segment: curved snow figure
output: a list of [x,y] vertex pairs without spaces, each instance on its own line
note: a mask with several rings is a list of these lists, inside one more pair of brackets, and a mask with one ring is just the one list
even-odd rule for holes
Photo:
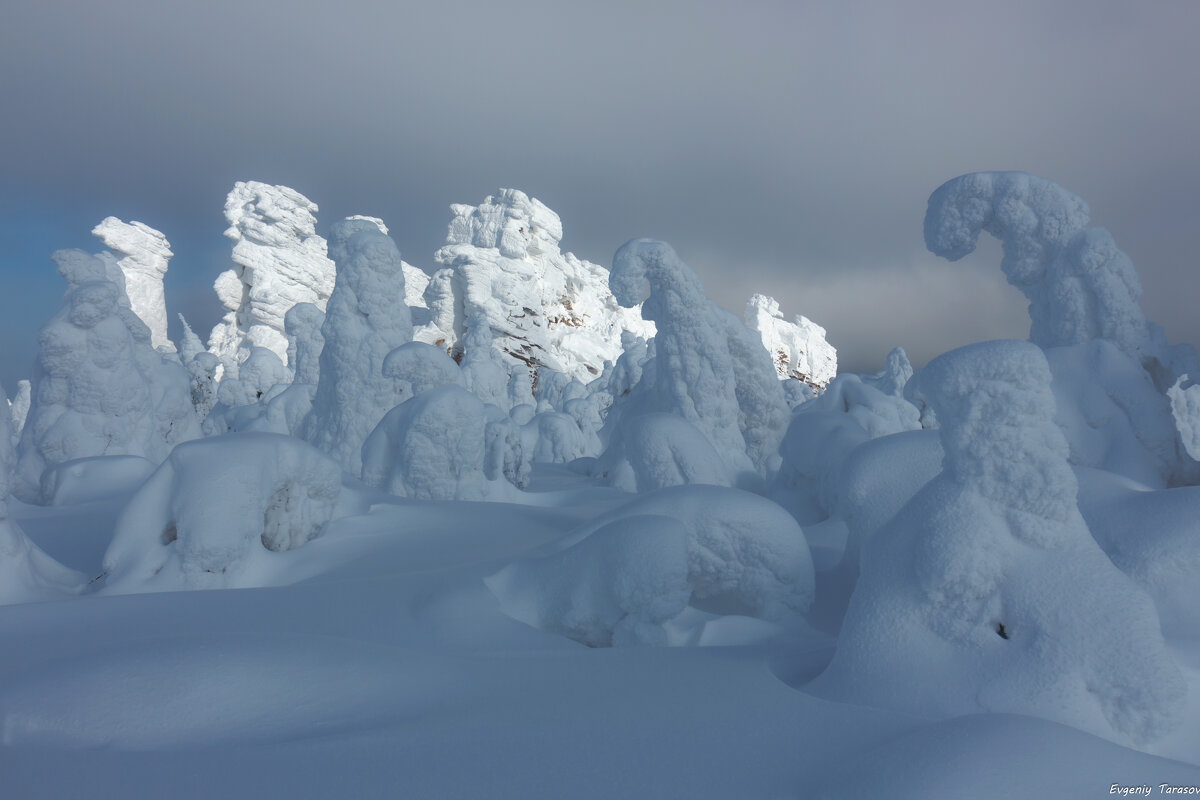
[[320,534],[334,514],[341,494],[341,470],[335,462],[303,441],[275,434],[241,433],[191,442],[176,448],[131,499],[118,520],[114,537],[102,561],[108,574],[105,591],[118,593],[188,589],[231,588],[262,585],[263,576],[280,552],[299,547]]
[[1098,548],[1076,506],[1077,482],[1067,458],[1068,446],[1055,422],[1048,364],[1038,347],[1024,342],[1000,341],[968,346],[938,357],[916,376],[922,393],[937,414],[944,453],[943,472],[918,492],[890,522],[870,539],[862,556],[862,572],[846,616],[833,663],[811,687],[843,699],[949,715],[989,711],[1043,716],[1100,734],[1140,743],[1160,737],[1174,725],[1186,687],[1165,648],[1151,599],[1120,572]]
[[400,254],[393,241],[370,220],[348,219],[335,224],[330,235],[330,252],[338,267],[336,284],[326,310],[322,333],[325,342],[320,356],[319,380],[311,414],[305,425],[305,438],[338,460],[352,475],[361,473],[361,445],[382,418],[401,398],[395,379],[383,375],[384,360],[391,351],[412,339],[411,311],[401,300],[404,296],[404,276]]
[[120,258],[117,264],[123,274],[125,288],[132,309],[150,329],[152,344],[155,348],[165,347],[169,351],[174,350],[174,344],[167,338],[167,318],[163,282],[172,253],[166,237],[160,232],[140,222],[127,223],[111,216],[101,221],[91,232]]
[[1149,341],[1146,321],[1137,302],[1142,290],[1134,266],[1103,228],[1085,228],[1090,217],[1085,201],[1052,182],[1021,172],[983,172],[961,176],[945,183],[931,195],[924,223],[925,242],[931,252],[954,261],[974,251],[980,231],[987,231],[1002,242],[1004,255],[1001,265],[1010,283],[1020,289],[1030,301],[1031,341],[1045,348],[1082,343],[1099,337],[1111,340],[1129,355],[1137,355]]
[[623,490],[638,493],[676,486],[695,484],[731,486],[727,466],[710,442],[694,425],[675,415],[658,412],[635,416],[621,423],[610,447],[598,459],[591,472],[607,484]]
[[284,323],[288,341],[287,359],[289,364],[295,371],[294,383],[309,384],[315,387],[319,380],[320,368],[320,356],[324,346],[322,330],[326,314],[312,303],[298,303],[285,314]]
[[609,285],[619,304],[632,307],[643,301],[642,315],[656,324],[654,371],[655,389],[649,410],[674,413],[697,427],[727,460],[734,474],[753,469],[761,474],[768,469],[768,458],[775,452],[790,414],[768,355],[755,334],[708,299],[697,276],[665,242],[638,238],[623,245],[615,254]]
[[[1020,172],[973,173],[948,181],[931,195],[923,229],[927,246],[934,253],[955,261],[972,251],[982,230],[1002,240],[1004,255],[1001,265],[1009,281],[1030,299],[1031,341],[1047,350],[1059,400],[1059,421],[1068,437],[1074,463],[1111,469],[1154,486],[1200,481],[1200,464],[1190,457],[1170,424],[1170,408],[1164,394],[1184,372],[1200,370],[1200,362],[1191,346],[1168,347],[1161,329],[1146,320],[1138,304],[1142,289],[1134,266],[1103,228],[1086,228],[1089,212],[1083,200],[1051,182]],[[1130,373],[1141,368],[1147,375],[1129,384]],[[1106,352],[1097,340],[1107,341],[1117,352]],[[1147,451],[1128,458],[1139,447]]]
[[7,503],[15,459],[11,421],[7,415],[0,414],[0,605],[49,599],[67,593],[76,594],[86,581],[84,576],[63,566],[47,555],[32,543],[9,517]]
[[424,392],[389,411],[367,438],[362,448],[362,481],[368,485],[401,496],[421,499],[463,500],[504,499],[506,482],[493,480],[484,474],[486,447],[487,410],[479,398],[459,386],[450,385]]
[[407,383],[410,390],[403,396],[410,397],[441,386],[450,385],[463,386],[464,379],[461,369],[447,354],[435,346],[420,342],[412,341],[394,349],[385,357],[382,370],[384,376],[393,379],[399,384]]
[[60,311],[42,328],[30,410],[21,437],[16,494],[28,502],[37,502],[41,475],[46,467],[74,459],[102,455],[137,455],[159,463],[176,443],[200,437],[200,427],[191,401],[188,377],[177,361],[167,359],[152,348],[149,329],[129,308],[118,285],[105,279],[105,262],[80,251],[58,251],[52,255],[69,286]]

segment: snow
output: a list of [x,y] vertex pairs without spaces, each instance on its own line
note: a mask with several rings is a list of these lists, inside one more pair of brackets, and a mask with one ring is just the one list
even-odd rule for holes
[[[217,281],[228,315],[208,351],[185,326],[178,353],[156,348],[125,258],[151,263],[150,251],[106,241],[112,253],[56,252],[67,287],[62,310],[42,329],[36,375],[0,422],[0,797],[574,797],[814,798],[1143,796],[1175,787],[1200,790],[1200,476],[1194,348],[1169,344],[1136,310],[1137,274],[1071,193],[1028,175],[990,172],[951,181],[930,199],[930,246],[955,258],[985,229],[1003,239],[1006,272],[1032,298],[1033,342],[985,342],[946,353],[917,370],[898,346],[877,374],[832,376],[835,352],[804,316],[788,322],[765,294],[751,300],[745,324],[710,301],[696,276],[666,243],[636,239],[617,252],[611,273],[561,252],[559,217],[524,193],[503,190],[478,206],[458,206],[432,276],[403,262],[381,219],[359,215],[332,226],[328,248],[315,231],[315,205],[288,188],[239,183],[229,209],[236,268]],[[113,220],[113,236],[150,235]]]
[[127,223],[110,216],[101,221],[92,231],[119,259],[117,263],[124,277],[124,286],[132,310],[150,328],[152,345],[156,348],[176,349],[167,336],[167,318],[163,280],[168,268],[168,262],[173,254],[164,234],[138,221]]
[[250,347],[263,347],[272,351],[286,365],[288,343],[284,324],[286,312],[297,303],[312,303],[323,311],[334,286],[335,267],[327,255],[327,242],[315,232],[317,205],[292,188],[253,181],[238,182],[226,197],[225,216],[229,226],[224,234],[234,242],[232,256],[235,267],[220,275],[213,287],[228,313],[210,335],[207,349],[219,358],[226,370],[235,370],[238,363],[245,360]]

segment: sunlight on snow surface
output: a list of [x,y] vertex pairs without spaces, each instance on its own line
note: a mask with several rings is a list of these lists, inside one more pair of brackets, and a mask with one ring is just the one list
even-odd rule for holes
[[172,251],[157,230],[108,217],[95,231],[109,251],[55,254],[69,291],[39,339],[38,372],[0,423],[0,795],[15,797],[687,797],[691,798],[1092,797],[1200,785],[1200,464],[1196,462],[1200,364],[1191,346],[1171,346],[1140,311],[1137,271],[1071,192],[1024,173],[973,173],[936,190],[924,223],[929,249],[952,260],[970,253],[982,231],[1002,240],[1005,276],[1030,299],[1031,342],[987,342],[948,352],[916,372],[898,347],[878,375],[839,375],[821,326],[756,295],[741,321],[708,300],[697,276],[668,244],[639,238],[620,248],[610,272],[559,250],[563,227],[555,213],[524,193],[504,189],[478,206],[457,205],[434,274],[404,264],[382,221],[359,215],[333,226],[329,243],[315,233],[316,204],[289,188],[239,182],[226,203],[234,266],[215,286],[229,313],[208,338],[166,342],[161,280]]

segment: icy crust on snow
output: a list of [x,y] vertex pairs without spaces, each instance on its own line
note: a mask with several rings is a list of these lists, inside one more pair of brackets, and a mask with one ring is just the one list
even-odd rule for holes
[[177,443],[200,437],[201,431],[190,400],[188,377],[179,364],[152,349],[148,327],[129,309],[117,284],[105,279],[106,263],[81,251],[57,251],[53,256],[69,286],[60,311],[41,329],[31,408],[21,436],[16,490],[23,499],[36,501],[44,469],[77,458],[104,455],[135,455],[159,463]]
[[165,347],[174,351],[174,345],[167,337],[167,319],[163,281],[172,252],[164,234],[140,222],[125,222],[109,215],[91,231],[118,257],[117,264],[123,273],[125,290],[132,310],[150,329],[152,345],[156,348]]
[[322,533],[325,524],[333,517],[342,491],[340,466],[309,444],[289,437],[259,433],[242,433],[190,442],[176,448],[133,496],[117,521],[115,536],[102,561],[107,575],[105,591],[119,593],[243,587],[260,585],[276,553],[296,548]]
[[861,574],[845,619],[834,660],[813,688],[843,699],[950,716],[985,711],[1038,715],[1119,740],[1142,743],[1161,737],[1176,724],[1186,686],[1165,647],[1151,599],[1115,567],[1097,546],[1076,506],[1077,481],[1067,460],[1068,445],[1055,423],[1049,370],[1041,350],[1028,343],[1001,341],[968,346],[937,357],[916,376],[920,391],[937,415],[944,454],[944,471],[925,486],[864,548]]
[[[564,538],[559,552],[513,563],[486,580],[505,613],[530,625],[563,634],[593,646],[632,644],[686,644],[697,635],[680,616],[689,606],[713,616],[738,615],[779,622],[806,612],[816,591],[812,558],[802,530],[782,508],[758,496],[730,488],[682,486],[644,494]],[[705,615],[692,615],[703,624]]]
[[837,375],[836,349],[826,341],[824,328],[801,315],[796,315],[792,322],[788,322],[781,313],[778,300],[762,294],[755,294],[748,300],[744,313],[744,321],[747,327],[759,334],[780,379],[794,379],[821,390]]
[[[446,385],[421,393],[389,411],[367,438],[362,448],[362,480],[366,485],[403,497],[438,500],[502,500],[511,497],[511,486],[494,469],[485,474],[485,463],[504,462],[505,441],[489,437],[489,415],[484,403],[475,395],[456,385]],[[490,452],[499,447],[500,453]]]
[[321,332],[323,343],[319,361],[319,376],[311,413],[304,425],[305,438],[335,458],[350,474],[360,474],[363,442],[387,412],[402,400],[394,378],[384,374],[384,362],[390,351],[412,340],[412,322],[409,308],[401,301],[406,291],[400,255],[395,243],[370,219],[348,219],[335,224],[331,232],[330,252],[338,268],[335,287],[327,305]]
[[982,172],[961,176],[945,183],[931,195],[924,223],[925,241],[931,252],[955,261],[974,251],[981,230],[990,233],[1002,242],[1004,255],[1001,266],[1010,283],[1020,289],[1030,301],[1031,341],[1044,348],[1080,344],[1099,337],[1111,340],[1126,353],[1137,354],[1150,341],[1146,321],[1138,304],[1142,289],[1134,266],[1103,228],[1086,228],[1090,215],[1085,201],[1052,182],[1022,172]]
[[312,303],[323,311],[334,286],[335,266],[327,256],[327,244],[315,231],[317,205],[293,189],[251,181],[236,183],[225,203],[225,215],[229,225],[224,234],[234,242],[232,257],[235,267],[219,275],[213,287],[228,313],[211,333],[208,350],[219,357],[226,370],[235,369],[251,347],[266,347],[286,363],[288,346],[284,318],[290,308],[299,303]]
[[546,365],[587,383],[601,373],[604,363],[619,357],[621,332],[630,331],[644,337],[653,336],[653,326],[642,320],[635,310],[619,308],[608,289],[608,272],[602,267],[561,252],[562,225],[557,215],[542,203],[515,189],[502,189],[477,206],[455,204],[445,244],[434,257],[444,267],[432,276],[424,297],[431,319],[414,337],[456,353],[471,349],[465,341],[469,329],[486,325],[497,348],[508,356],[509,367]]
[[744,472],[768,473],[791,414],[769,358],[757,336],[727,312],[708,299],[698,277],[665,242],[638,238],[623,245],[616,253],[609,281],[616,301],[631,308],[641,304],[642,315],[656,324],[652,375],[643,374],[641,381],[653,381],[639,394],[640,407],[630,413],[663,412],[679,416],[697,428],[726,460],[731,479]]

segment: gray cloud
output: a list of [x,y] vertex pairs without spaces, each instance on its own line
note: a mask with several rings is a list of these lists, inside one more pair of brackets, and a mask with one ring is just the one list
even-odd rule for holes
[[[948,177],[979,169],[1025,169],[1080,193],[1139,266],[1146,289],[1144,308],[1177,340],[1200,341],[1200,319],[1190,310],[1200,284],[1191,265],[1200,111],[1192,100],[1200,60],[1189,40],[1200,19],[1194,3],[1127,4],[1086,2],[748,3],[571,4],[527,2],[442,4],[213,2],[186,4],[66,1],[9,8],[0,38],[0,104],[9,120],[1,131],[0,194],[11,205],[30,192],[55,198],[88,228],[108,213],[141,220],[168,233],[175,250],[168,300],[203,318],[202,291],[228,259],[220,207],[232,181],[249,178],[292,185],[321,204],[323,224],[353,212],[383,216],[408,261],[430,267],[453,202],[477,202],[500,186],[522,187],[562,214],[566,248],[603,264],[624,240],[642,234],[667,239],[700,273],[714,297],[737,313],[750,291],[766,291],[827,327],[846,364],[869,370],[893,344],[906,344],[917,360],[976,337],[1026,334],[1021,302],[1000,282],[997,259],[942,266],[922,252],[921,219],[928,194]],[[0,316],[33,328],[55,310],[0,297]],[[33,266],[24,257],[2,269],[61,290],[47,260]]]

